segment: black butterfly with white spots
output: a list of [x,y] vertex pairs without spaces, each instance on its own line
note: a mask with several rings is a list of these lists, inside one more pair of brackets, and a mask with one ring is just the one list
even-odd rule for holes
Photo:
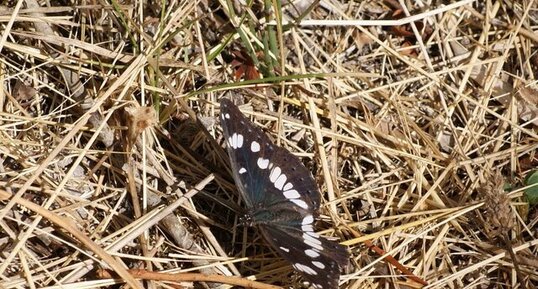
[[220,103],[222,125],[235,182],[248,208],[247,218],[250,225],[257,225],[267,242],[298,271],[317,289],[337,289],[341,268],[348,264],[348,253],[345,247],[320,236],[313,231],[313,223],[320,205],[320,194],[310,173],[303,165],[298,158],[285,149],[274,145],[260,128],[253,125],[229,99],[222,99]]

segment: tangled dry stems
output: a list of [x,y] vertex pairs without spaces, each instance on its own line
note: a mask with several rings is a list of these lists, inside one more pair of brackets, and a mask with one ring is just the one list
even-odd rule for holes
[[[445,6],[441,1],[376,1],[352,2],[320,1],[309,9],[310,1],[296,1],[296,8],[284,3],[281,12],[269,2],[254,1],[250,7],[235,1],[138,2],[39,2],[26,0],[0,7],[1,134],[0,286],[4,288],[26,287],[71,288],[106,286],[127,281],[132,287],[142,287],[124,267],[165,273],[194,272],[246,277],[268,284],[301,286],[302,281],[286,262],[277,257],[253,229],[237,226],[242,204],[230,177],[217,116],[217,100],[231,95],[244,111],[282,146],[299,155],[312,172],[325,198],[317,228],[325,235],[348,245],[353,258],[341,277],[341,288],[417,288],[423,280],[429,288],[531,288],[537,285],[536,208],[527,205],[520,189],[523,177],[536,166],[536,34],[535,1],[456,1]],[[98,279],[94,273],[100,267],[114,271],[118,279]],[[408,269],[417,279],[403,278],[395,263]],[[163,280],[142,286],[167,287]],[[203,283],[216,288],[219,283]]]

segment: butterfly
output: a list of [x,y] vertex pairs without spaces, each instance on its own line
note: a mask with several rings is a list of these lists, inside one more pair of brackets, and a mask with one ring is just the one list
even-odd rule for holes
[[337,289],[341,268],[348,264],[348,252],[344,246],[324,238],[314,232],[313,226],[320,204],[320,194],[311,174],[304,166],[297,157],[284,148],[274,145],[262,130],[249,121],[229,99],[220,100],[221,120],[234,179],[247,207],[247,217],[249,225],[257,225],[262,235],[278,254],[292,264],[293,268],[301,273],[308,282],[316,289]]

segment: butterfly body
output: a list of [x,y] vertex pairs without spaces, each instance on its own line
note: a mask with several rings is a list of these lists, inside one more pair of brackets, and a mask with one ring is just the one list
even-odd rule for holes
[[225,99],[221,100],[221,121],[225,136],[235,182],[249,210],[244,218],[247,224],[258,226],[262,234],[269,244],[317,289],[337,289],[340,268],[348,263],[348,254],[345,247],[321,237],[313,231],[313,226],[320,204],[320,194],[310,173],[297,158],[285,149],[274,145],[262,131],[248,120],[230,100]]

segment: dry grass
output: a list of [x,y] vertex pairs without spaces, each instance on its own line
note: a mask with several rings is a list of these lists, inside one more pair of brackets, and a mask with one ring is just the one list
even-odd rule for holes
[[[353,258],[341,277],[341,288],[421,288],[427,282],[426,288],[534,288],[538,287],[537,208],[528,205],[521,191],[523,177],[538,164],[535,154],[538,147],[537,88],[537,4],[533,1],[356,1],[296,1],[297,7],[285,5],[279,11],[276,1],[254,1],[247,6],[238,1],[123,1],[97,1],[81,2],[19,0],[0,7],[0,106],[1,110],[0,165],[0,288],[89,288],[127,283],[134,288],[179,288],[175,285],[218,287],[223,283],[262,288],[304,286],[302,280],[252,229],[237,226],[242,204],[230,175],[217,116],[219,98],[230,97],[279,144],[300,156],[317,181],[324,198],[317,230],[348,246]],[[414,275],[407,277],[395,266],[399,263]],[[153,281],[138,282],[135,277]],[[300,14],[303,22],[293,21]]]

